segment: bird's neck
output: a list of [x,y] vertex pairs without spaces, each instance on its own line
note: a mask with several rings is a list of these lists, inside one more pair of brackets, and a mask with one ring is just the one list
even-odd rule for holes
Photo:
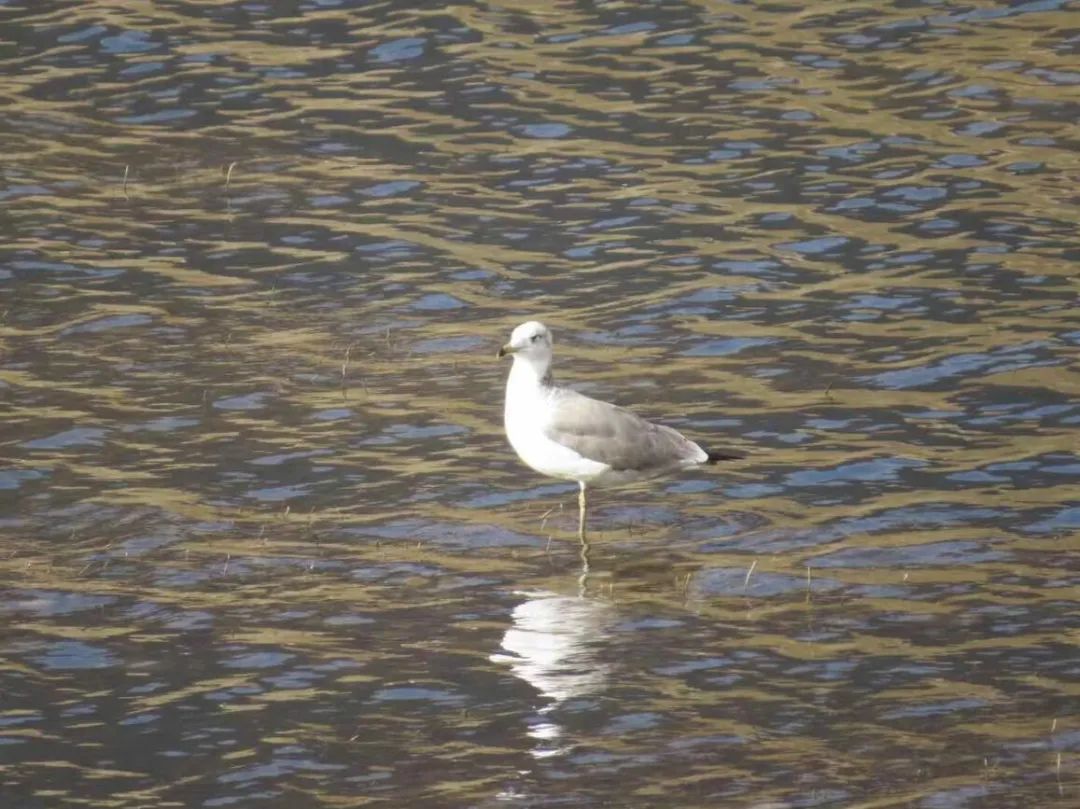
[[518,394],[528,394],[553,383],[553,378],[550,368],[550,363],[535,363],[523,358],[515,358],[509,374],[507,387],[508,397]]

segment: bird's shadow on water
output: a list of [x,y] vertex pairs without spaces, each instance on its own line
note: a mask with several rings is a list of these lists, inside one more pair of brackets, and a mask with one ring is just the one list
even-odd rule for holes
[[[498,647],[488,659],[533,688],[539,697],[536,709],[522,720],[531,743],[529,754],[537,761],[572,755],[582,739],[579,730],[585,716],[599,717],[616,710],[618,700],[609,701],[612,692],[656,665],[649,651],[629,653],[627,646],[635,648],[643,633],[658,629],[677,629],[688,615],[698,613],[703,604],[715,600],[730,605],[750,605],[802,597],[801,582],[766,572],[748,581],[744,570],[703,564],[700,555],[667,547],[634,548],[602,541],[582,543],[569,536],[549,547],[547,575],[512,593],[515,603]],[[732,626],[733,636],[745,630]]]
[[569,594],[551,590],[534,590],[517,592],[521,600],[511,613],[511,623],[502,637],[499,649],[489,656],[492,662],[507,666],[511,673],[535,689],[542,700],[541,706],[526,720],[528,736],[533,740],[532,755],[540,760],[569,752],[568,733],[559,709],[569,704],[599,697],[608,688],[613,666],[603,658],[603,650],[619,613],[611,602],[581,594]]

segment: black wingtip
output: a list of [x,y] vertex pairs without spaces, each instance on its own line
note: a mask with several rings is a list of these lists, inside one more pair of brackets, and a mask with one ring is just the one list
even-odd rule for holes
[[747,454],[733,451],[728,451],[726,452],[708,452],[707,463],[710,464],[715,464],[722,461],[739,460],[745,458]]

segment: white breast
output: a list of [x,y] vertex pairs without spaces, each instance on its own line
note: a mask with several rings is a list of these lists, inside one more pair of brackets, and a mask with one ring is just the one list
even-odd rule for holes
[[516,373],[519,363],[515,363],[508,380],[504,417],[507,436],[516,453],[524,463],[541,474],[561,479],[587,482],[601,476],[610,469],[607,465],[586,458],[547,437],[544,430],[551,423],[553,402],[551,390],[539,383],[535,376],[527,373]]

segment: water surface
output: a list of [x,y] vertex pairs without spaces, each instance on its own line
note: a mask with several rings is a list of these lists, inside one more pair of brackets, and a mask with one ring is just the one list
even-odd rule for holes
[[[110,3],[0,0],[0,207],[0,804],[25,809],[87,805],[118,807],[915,807],[937,809],[1075,806],[1078,799],[1077,623],[1080,535],[1080,393],[1076,187],[1080,12],[1067,2],[393,4],[336,1]],[[516,323],[535,316],[555,330],[561,377],[716,445],[749,450],[745,462],[596,496],[589,576],[580,575],[574,490],[522,468],[502,438],[499,346]]]

